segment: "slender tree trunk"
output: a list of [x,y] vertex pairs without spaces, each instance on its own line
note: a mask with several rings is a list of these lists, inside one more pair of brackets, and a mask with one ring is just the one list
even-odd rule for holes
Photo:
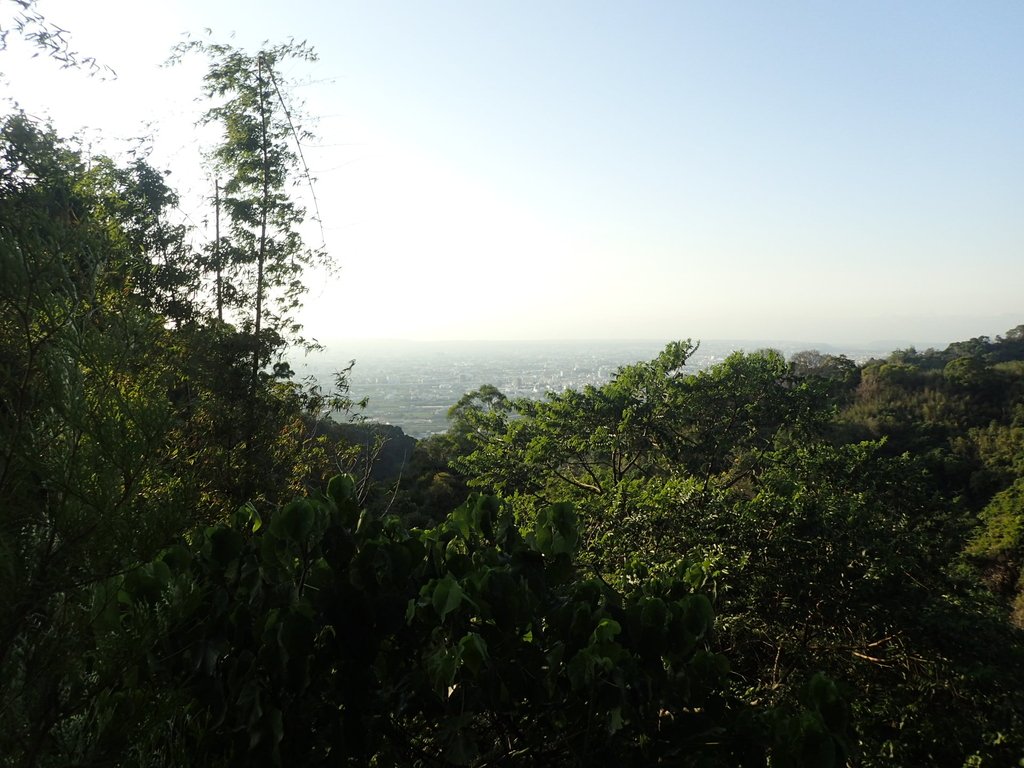
[[254,336],[255,347],[253,355],[253,377],[254,387],[257,382],[260,365],[260,343],[264,286],[264,269],[266,254],[268,209],[269,205],[269,168],[267,110],[263,73],[263,58],[262,54],[257,58],[258,70],[258,91],[261,133],[262,184],[260,234],[257,267],[257,279]]
[[219,323],[223,322],[222,267],[220,251],[220,212],[219,179],[215,180],[215,245],[214,252],[216,276],[216,293],[217,315]]

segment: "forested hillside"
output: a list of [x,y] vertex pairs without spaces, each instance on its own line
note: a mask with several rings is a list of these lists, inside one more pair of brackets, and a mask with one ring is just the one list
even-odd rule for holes
[[687,563],[700,568],[716,614],[714,644],[728,660],[731,691],[750,705],[797,705],[805,682],[821,671],[837,683],[851,714],[852,761],[858,764],[1014,765],[1022,758],[1021,630],[1024,601],[1021,477],[1024,416],[1024,325],[995,340],[980,338],[921,353],[909,349],[859,366],[844,358],[806,351],[788,361],[772,350],[736,354],[711,369],[688,375],[683,364],[694,348],[690,342],[672,343],[657,359],[621,369],[608,386],[549,395],[546,401],[510,400],[487,385],[467,395],[451,410],[451,432],[422,442],[416,449],[425,471],[407,488],[408,512],[451,505],[453,488],[497,490],[518,521],[540,520],[551,503],[570,501],[580,520],[580,563],[619,589]]
[[302,299],[302,269],[327,257],[298,234],[307,215],[287,192],[304,177],[279,64],[313,52],[291,44],[249,53],[225,46],[191,45],[178,52],[209,60],[207,119],[223,136],[212,156],[220,236],[201,245],[175,218],[176,193],[147,161],[87,156],[78,143],[21,113],[7,114],[0,125],[0,594],[0,764],[15,766],[124,765],[778,765],[1024,766],[1024,329],[865,363],[806,351],[788,360],[772,349],[739,354],[696,374],[685,368],[695,343],[672,341],[656,359],[623,367],[607,385],[525,401],[484,385],[452,405],[450,431],[394,452],[400,435],[339,425],[354,410],[342,370],[331,393],[295,380],[281,353],[305,342],[293,316]]

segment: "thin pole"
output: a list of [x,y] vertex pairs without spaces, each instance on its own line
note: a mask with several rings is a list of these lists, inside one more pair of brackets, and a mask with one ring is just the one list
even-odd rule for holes
[[221,269],[219,225],[220,213],[219,179],[215,179],[215,253],[216,285],[217,317],[219,322],[223,322],[222,270]]

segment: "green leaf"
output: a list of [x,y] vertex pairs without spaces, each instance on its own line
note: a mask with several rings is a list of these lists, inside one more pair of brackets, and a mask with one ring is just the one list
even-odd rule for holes
[[426,666],[434,689],[442,699],[447,699],[456,674],[462,662],[462,648],[458,646],[454,648],[440,648],[426,658]]
[[340,509],[348,502],[355,499],[355,480],[349,475],[338,474],[331,478],[328,483],[327,490],[328,496],[333,499]]
[[655,629],[664,627],[667,617],[667,608],[664,600],[657,598],[646,598],[642,601],[641,616],[641,623],[644,628],[648,628]]
[[174,545],[161,552],[160,559],[175,573],[182,573],[188,568],[192,561],[192,555],[187,548],[180,545]]
[[559,503],[538,512],[537,523],[533,536],[534,545],[543,555],[552,556],[562,554],[573,555],[579,543],[579,534],[575,512],[573,506],[567,503]]
[[461,585],[449,574],[436,583],[432,597],[432,604],[439,617],[443,621],[445,617],[459,606],[463,598],[464,592]]
[[698,638],[702,637],[711,630],[714,620],[714,613],[709,599],[704,594],[693,594],[686,599],[685,615],[684,624],[687,632]]
[[263,524],[262,518],[258,510],[252,505],[251,513],[252,529],[253,533],[257,532],[262,528]]
[[338,511],[340,525],[350,528],[357,523],[360,511],[356,493],[356,485],[354,479],[349,475],[336,475],[329,481],[327,491],[329,497],[334,503]]
[[608,643],[613,641],[622,631],[621,625],[616,620],[608,618],[603,618],[593,632],[591,642],[594,643]]
[[251,524],[253,532],[257,532],[262,526],[262,520],[258,511],[251,502],[247,502],[240,507],[236,512],[234,516],[234,528],[242,528]]
[[608,734],[614,734],[620,730],[624,725],[621,711],[621,707],[615,707],[608,714]]
[[475,675],[479,674],[481,667],[488,658],[488,651],[486,642],[478,633],[468,633],[459,641],[459,647],[461,651],[463,662]]
[[172,580],[172,572],[165,561],[158,559],[151,564],[150,568],[154,579],[161,588],[166,588]]
[[306,540],[311,532],[315,518],[315,512],[309,501],[305,499],[301,499],[289,503],[275,514],[271,522],[270,529],[271,533],[278,538],[294,542],[300,542]]

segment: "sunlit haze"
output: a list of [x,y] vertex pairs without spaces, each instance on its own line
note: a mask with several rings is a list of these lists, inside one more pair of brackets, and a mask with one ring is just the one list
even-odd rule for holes
[[[200,240],[213,234],[201,201],[213,185],[201,168],[200,144],[212,136],[194,131],[204,63],[160,67],[185,32],[250,48],[291,38],[308,41],[321,54],[318,64],[291,65],[319,141],[306,147],[336,275],[315,275],[302,319],[316,338],[495,339],[643,338],[772,339],[841,343],[935,344],[1002,332],[1024,321],[1024,4],[1017,2],[718,3],[366,2],[107,1],[39,0],[37,11],[69,31],[73,48],[116,70],[116,80],[64,71],[15,40],[0,56],[5,92],[31,114],[50,116],[60,133],[83,131],[97,152],[125,152],[130,136],[152,135],[154,165],[169,170]],[[0,23],[5,28],[16,4],[6,3]],[[310,226],[306,237],[318,246],[320,229]]]

